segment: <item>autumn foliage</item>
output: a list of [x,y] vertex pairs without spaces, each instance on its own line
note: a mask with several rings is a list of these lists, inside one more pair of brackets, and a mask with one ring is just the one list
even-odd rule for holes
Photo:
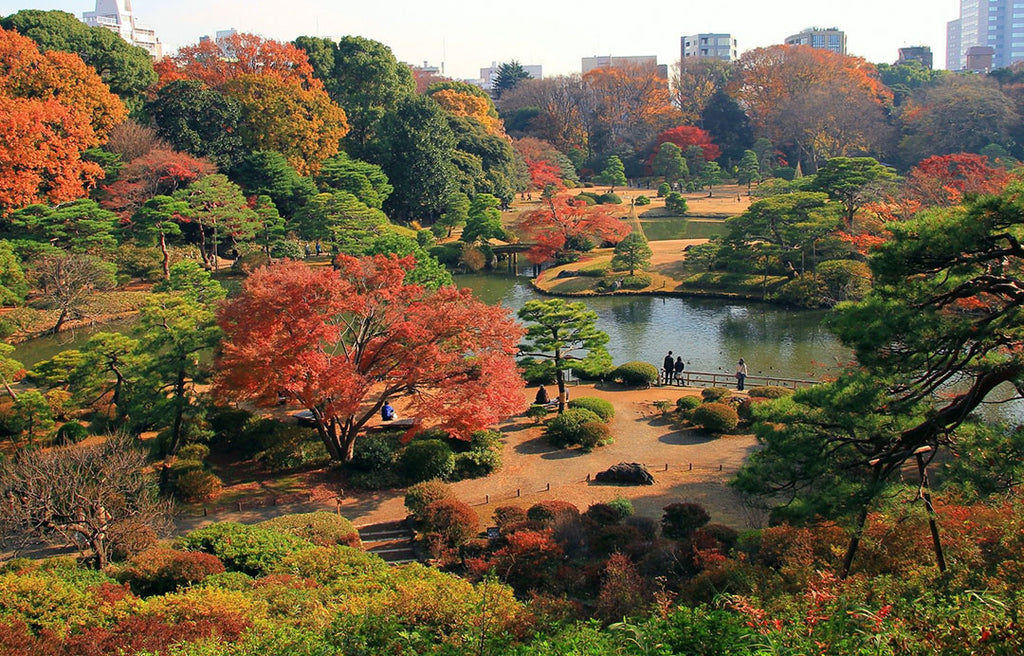
[[721,154],[719,147],[712,142],[711,136],[707,131],[695,126],[678,126],[665,131],[659,134],[656,141],[658,145],[668,142],[676,145],[685,153],[690,146],[697,146],[701,147],[705,161],[717,160]]
[[952,206],[961,203],[965,194],[994,194],[1003,189],[1010,177],[1008,172],[1003,168],[990,165],[987,157],[969,153],[958,153],[949,155],[933,156],[921,161],[908,175],[906,185],[908,195],[925,206]]
[[543,262],[565,249],[574,241],[606,241],[615,244],[632,231],[629,225],[609,214],[607,210],[599,206],[589,207],[583,202],[570,199],[552,199],[542,207],[524,214],[518,226],[519,231],[525,241],[533,242],[533,247],[525,254],[531,262]]
[[351,460],[356,436],[388,400],[403,397],[408,403],[402,415],[426,423],[435,424],[462,438],[524,408],[524,398],[514,391],[523,386],[512,358],[522,331],[503,308],[488,306],[475,299],[469,291],[447,286],[435,292],[402,282],[415,260],[381,256],[358,259],[342,255],[337,260],[338,270],[309,268],[293,261],[257,271],[246,282],[241,293],[223,311],[220,322],[225,334],[216,390],[221,397],[273,405],[280,392],[309,410],[332,459]]
[[60,203],[82,197],[104,174],[97,164],[81,159],[82,151],[102,144],[110,130],[128,115],[125,106],[107,87],[93,69],[86,66],[78,56],[61,52],[40,53],[34,42],[13,32],[0,29],[0,213],[36,202]]

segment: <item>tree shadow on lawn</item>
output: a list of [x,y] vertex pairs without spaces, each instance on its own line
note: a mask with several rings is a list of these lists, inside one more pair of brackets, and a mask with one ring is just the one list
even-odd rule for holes
[[662,435],[658,438],[659,442],[682,446],[707,444],[722,439],[722,437],[694,429],[683,429]]
[[515,445],[513,448],[516,453],[526,455],[546,454],[560,450],[549,443],[544,436],[538,436]]

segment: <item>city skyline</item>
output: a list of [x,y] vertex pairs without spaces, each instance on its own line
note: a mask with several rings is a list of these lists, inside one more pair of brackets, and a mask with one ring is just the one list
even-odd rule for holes
[[[477,78],[480,69],[492,63],[513,60],[543,66],[545,76],[580,72],[581,58],[602,55],[656,55],[660,64],[671,64],[679,60],[679,37],[702,32],[727,32],[737,39],[739,52],[783,42],[789,36],[809,27],[836,27],[848,34],[848,53],[875,63],[895,63],[900,47],[923,45],[933,48],[936,62],[945,62],[946,23],[959,15],[959,0],[905,0],[896,3],[879,0],[863,0],[855,8],[824,5],[814,0],[789,0],[769,4],[746,0],[723,0],[712,5],[681,8],[678,4],[657,0],[647,3],[643,12],[624,13],[615,4],[599,0],[582,11],[531,0],[522,0],[513,13],[507,6],[473,6],[471,10],[453,0],[438,0],[432,4],[405,2],[362,3],[348,7],[318,0],[292,0],[283,14],[279,3],[271,0],[161,3],[154,0],[134,0],[134,13],[157,32],[167,54],[220,30],[232,28],[280,40],[291,40],[300,35],[321,36],[335,39],[348,34],[375,39],[391,47],[398,59],[413,65],[444,65],[445,75],[459,79]],[[0,14],[7,15],[23,9],[60,9],[80,17],[95,8],[95,0],[0,0]]]

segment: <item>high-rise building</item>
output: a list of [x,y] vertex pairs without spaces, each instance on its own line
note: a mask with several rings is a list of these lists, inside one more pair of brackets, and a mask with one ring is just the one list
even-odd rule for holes
[[681,37],[681,59],[697,57],[705,57],[728,61],[737,60],[737,40],[727,33],[717,34],[703,33]]
[[828,28],[819,28],[813,27],[805,29],[799,33],[788,37],[783,41],[787,45],[803,45],[818,49],[828,50],[840,54],[846,54],[847,42],[845,33],[836,27]]
[[162,46],[153,29],[145,26],[137,20],[132,10],[131,0],[96,0],[96,11],[83,12],[82,19],[87,25],[94,27],[102,27],[118,34],[126,41],[134,45],[145,48],[155,60],[162,58]]
[[967,58],[968,52],[973,46],[991,47],[993,51],[992,68],[1004,68],[1024,59],[1024,2],[1009,0],[961,0],[959,19],[947,23],[947,68],[956,71],[969,69]]

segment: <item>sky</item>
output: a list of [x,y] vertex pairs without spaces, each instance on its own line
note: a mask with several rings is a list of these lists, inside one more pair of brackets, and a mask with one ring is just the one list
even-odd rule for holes
[[[671,65],[680,59],[680,36],[706,32],[729,32],[737,39],[739,52],[776,43],[808,27],[837,27],[847,33],[848,53],[876,63],[894,63],[900,47],[922,45],[931,46],[936,68],[944,67],[946,23],[959,16],[959,0],[715,0],[672,0],[561,2],[554,0],[523,0],[479,3],[461,0],[133,0],[136,17],[156,30],[167,52],[197,42],[200,36],[231,28],[287,42],[300,35],[336,38],[350,34],[371,38],[390,46],[398,59],[416,65],[444,65],[444,74],[457,79],[478,78],[480,68],[515,59],[522,64],[542,64],[544,76],[580,72],[582,57],[601,55],[657,55],[659,63]],[[94,0],[0,0],[0,16],[26,9],[59,9],[79,16],[95,8]]]

